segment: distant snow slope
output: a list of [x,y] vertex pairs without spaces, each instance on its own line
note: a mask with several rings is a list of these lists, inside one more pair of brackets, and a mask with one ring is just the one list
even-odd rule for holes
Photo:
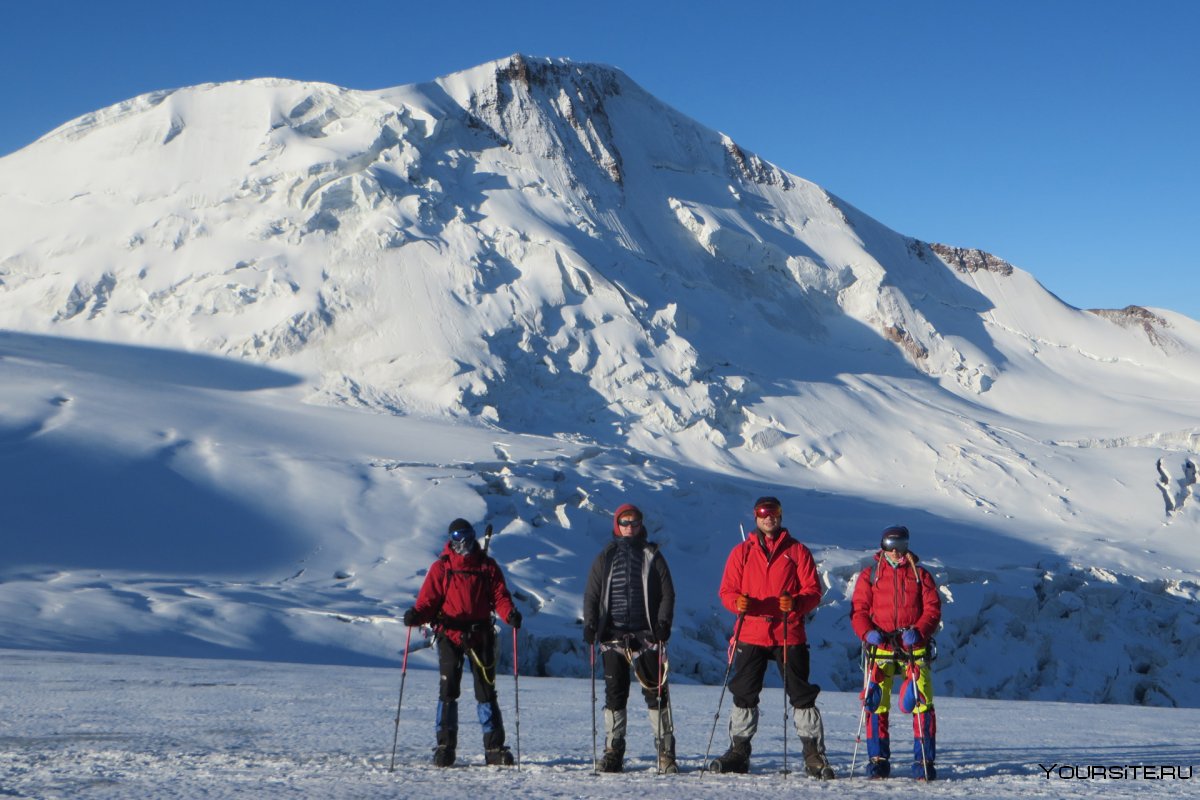
[[819,678],[851,689],[856,647],[845,620],[853,578],[885,525],[902,520],[914,530],[914,546],[944,585],[943,678],[952,694],[1193,705],[1200,591],[1196,475],[1200,442],[1200,322],[1160,309],[1084,312],[1061,303],[1026,272],[982,252],[910,239],[666,106],[612,67],[516,56],[424,84],[370,92],[271,79],[208,85],[146,95],[73,121],[0,162],[0,465],[14,543],[0,558],[0,642],[12,646],[360,662],[395,657],[403,633],[394,616],[412,598],[452,516],[496,522],[494,549],[518,593],[537,672],[578,676],[580,579],[623,500],[642,504],[680,582],[679,675],[719,681],[730,619],[714,598],[721,565],[758,494],[782,496],[788,525],[815,550],[829,591],[811,627]]

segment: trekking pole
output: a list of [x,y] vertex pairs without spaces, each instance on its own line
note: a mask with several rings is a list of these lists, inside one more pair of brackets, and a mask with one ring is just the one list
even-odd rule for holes
[[850,773],[851,778],[854,774],[859,747],[861,743],[861,736],[867,712],[866,705],[867,700],[866,694],[869,683],[870,665],[873,659],[874,648],[864,644],[860,650],[860,657],[863,667],[863,687],[860,699],[861,706],[858,726],[856,730],[854,751]]
[[519,679],[518,660],[518,643],[517,628],[512,628],[513,650],[514,697],[515,709],[516,758],[516,765],[517,771],[520,771],[521,758],[520,735]]
[[400,684],[399,695],[395,720],[394,735],[389,772],[394,772],[396,753],[398,738],[398,731],[401,707],[407,670],[407,661],[411,639],[412,627],[408,627],[407,632],[406,641],[402,665],[402,676]]
[[657,705],[657,727],[656,736],[658,760],[657,759],[658,774],[663,774],[663,735],[662,714],[663,668],[663,650],[665,646],[665,642],[658,642],[658,656]]
[[789,705],[788,688],[788,653],[787,624],[789,613],[785,612],[783,616],[783,741],[783,768],[782,773],[786,779],[789,773],[788,766],[788,709]]
[[736,653],[737,646],[740,639],[740,632],[746,612],[739,612],[735,626],[733,641],[730,646],[727,666],[723,680],[722,689],[709,738],[701,771],[701,777],[709,771],[709,758],[711,751],[711,746],[719,719],[723,698],[727,687],[732,666]]
[[595,664],[596,646],[594,642],[590,646],[591,686],[592,739],[593,749],[593,772],[598,775],[597,736],[596,697],[596,679]]

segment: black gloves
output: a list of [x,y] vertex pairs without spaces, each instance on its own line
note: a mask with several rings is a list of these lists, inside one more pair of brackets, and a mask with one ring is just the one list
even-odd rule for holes
[[585,642],[590,645],[594,644],[596,640],[596,629],[586,625],[583,630],[583,638]]
[[666,643],[669,639],[671,634],[671,627],[670,623],[660,622],[657,633],[657,641]]
[[415,608],[409,608],[404,612],[402,620],[405,625],[411,627],[420,624],[418,620],[418,616]]
[[522,614],[514,607],[507,616],[505,621],[514,629],[520,629],[522,622]]

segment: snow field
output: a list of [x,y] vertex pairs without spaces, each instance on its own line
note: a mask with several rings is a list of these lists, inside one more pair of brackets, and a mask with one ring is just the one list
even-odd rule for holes
[[[460,701],[459,764],[443,771],[430,766],[437,673],[410,667],[405,682],[395,772],[388,771],[401,670],[239,661],[139,657],[0,650],[0,796],[52,799],[155,798],[453,798],[472,796],[538,798],[610,798],[617,794],[705,799],[741,796],[893,797],[899,792],[962,798],[1194,797],[1195,780],[1048,778],[1040,765],[1069,765],[1077,774],[1088,765],[1170,765],[1181,773],[1200,763],[1200,710],[939,698],[939,783],[918,786],[905,777],[879,782],[846,778],[853,753],[858,707],[854,694],[827,692],[821,697],[829,754],[842,779],[827,784],[777,773],[782,765],[782,698],[778,688],[764,690],[750,776],[701,775],[698,771],[720,693],[719,686],[673,686],[681,775],[658,776],[653,767],[653,738],[638,698],[631,699],[627,774],[593,776],[588,679],[521,677],[521,771],[484,767],[479,730],[468,697]],[[516,745],[512,677],[497,679],[511,747]],[[723,751],[730,698],[727,693],[712,750]],[[893,719],[895,752],[905,744],[906,719]],[[798,766],[794,731],[789,736],[789,766]]]

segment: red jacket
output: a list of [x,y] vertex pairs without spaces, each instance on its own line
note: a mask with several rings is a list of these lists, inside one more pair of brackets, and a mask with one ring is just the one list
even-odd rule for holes
[[918,564],[918,557],[910,551],[903,563],[896,567],[892,566],[881,552],[875,555],[875,565],[867,567],[859,574],[852,598],[851,623],[856,634],[861,640],[874,628],[886,634],[909,628],[915,629],[926,642],[936,629],[941,619],[940,600],[936,585],[930,573]]
[[441,556],[431,566],[420,591],[414,608],[418,624],[432,623],[441,629],[442,634],[460,646],[468,633],[491,629],[491,615],[493,611],[505,621],[514,607],[502,574],[496,562],[477,547],[464,556],[457,553],[447,543]]
[[807,642],[803,616],[819,605],[822,593],[814,561],[809,549],[789,535],[787,529],[781,529],[773,541],[756,530],[742,543],[733,548],[727,560],[719,592],[723,606],[737,614],[736,602],[739,596],[745,594],[750,598],[750,604],[741,627],[739,641],[760,646],[775,646],[783,644],[783,613],[779,608],[779,596],[785,591],[793,597],[793,610],[789,613],[787,623],[787,644],[802,644]]

